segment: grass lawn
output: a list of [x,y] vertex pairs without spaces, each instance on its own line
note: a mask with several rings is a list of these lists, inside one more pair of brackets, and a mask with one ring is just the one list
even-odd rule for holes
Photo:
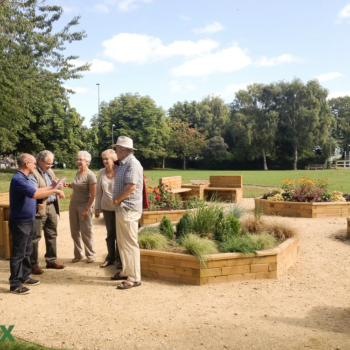
[[[59,350],[61,349],[57,349],[45,347],[31,343],[20,340],[17,340],[15,336],[15,341],[12,342],[7,339],[4,341],[0,343],[0,349],[3,350]],[[2,332],[0,329],[0,339],[2,335]]]
[[[293,171],[289,170],[283,171],[237,171],[193,170],[167,169],[165,170],[146,170],[144,175],[152,180],[146,183],[149,186],[157,186],[159,177],[164,177],[181,175],[184,183],[189,183],[193,179],[204,179],[208,180],[210,175],[243,175],[243,185],[252,185],[270,187],[279,187],[282,185],[281,181],[286,178],[291,178],[307,177],[314,180],[320,178],[328,178],[330,182],[329,190],[338,190],[344,193],[350,192],[350,170],[342,170],[338,169],[318,171],[311,171],[303,170]],[[10,182],[15,170],[0,170],[0,193],[8,192]],[[265,189],[245,187],[243,191],[244,198],[249,198],[258,197],[267,192]],[[55,169],[56,177],[66,176],[69,183],[74,179],[77,170],[61,169]],[[65,200],[61,200],[61,206],[62,210],[68,210],[70,198]],[[65,187],[64,192],[69,196],[73,191]],[[98,170],[93,170],[97,176]]]

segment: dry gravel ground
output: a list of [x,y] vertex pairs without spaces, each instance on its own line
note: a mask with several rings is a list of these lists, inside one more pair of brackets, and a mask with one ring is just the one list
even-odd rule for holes
[[[32,288],[32,292],[24,297],[8,293],[9,261],[0,260],[0,324],[14,325],[13,334],[47,346],[74,349],[240,349],[350,349],[350,242],[346,238],[346,218],[313,219],[283,218],[298,229],[301,240],[301,255],[297,264],[277,280],[258,280],[198,287],[144,279],[141,287],[125,291],[116,290],[116,283],[108,279],[115,271],[114,265],[102,270],[98,267],[105,254],[105,229],[101,220],[94,220],[95,243],[98,254],[97,261],[92,264],[83,263],[72,264],[73,246],[69,230],[68,213],[64,212],[59,223],[59,260],[67,264],[66,270],[47,270],[39,278],[42,284]],[[245,199],[244,204],[252,208],[253,199]],[[42,258],[44,253],[44,243],[42,239],[40,246]]]

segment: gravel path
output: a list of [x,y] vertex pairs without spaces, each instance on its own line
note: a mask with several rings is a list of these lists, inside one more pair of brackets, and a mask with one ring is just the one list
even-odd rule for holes
[[[277,280],[259,280],[221,284],[198,287],[144,279],[141,287],[125,291],[116,290],[116,283],[108,279],[116,271],[113,266],[103,269],[98,268],[105,255],[105,230],[101,219],[94,221],[94,233],[98,258],[94,264],[78,263],[72,265],[73,246],[69,231],[68,212],[64,212],[59,222],[59,236],[58,249],[60,261],[67,264],[66,269],[59,271],[47,270],[39,277],[41,284],[33,288],[29,295],[19,296],[8,293],[9,261],[0,260],[0,323],[6,325],[15,324],[12,334],[48,346],[81,350],[100,349],[251,349],[350,349],[350,242],[346,238],[346,218],[314,219],[282,218],[298,229],[301,242],[301,255],[297,264]],[[243,203],[248,207],[253,207],[253,199],[245,199]],[[43,266],[44,240],[40,244],[40,254]]]

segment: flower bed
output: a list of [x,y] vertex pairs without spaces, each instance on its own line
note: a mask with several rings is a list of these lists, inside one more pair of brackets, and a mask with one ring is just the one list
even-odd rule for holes
[[300,254],[300,246],[298,237],[292,237],[283,242],[277,247],[273,249],[258,252],[253,256],[249,256],[239,253],[226,253],[210,255],[206,257],[206,266],[201,265],[198,259],[192,255],[148,250],[141,249],[141,273],[143,277],[147,277],[155,279],[194,285],[200,285],[229,282],[242,280],[263,279],[273,279],[277,278],[283,274],[297,261]]
[[300,202],[280,201],[276,201],[258,198],[255,198],[255,206],[256,210],[260,211],[265,214],[292,217],[316,218],[333,217],[346,217],[350,215],[350,202]]
[[[186,212],[192,208],[196,207],[196,199],[190,196],[186,196],[186,201],[182,199],[179,195],[171,192],[171,187],[161,184],[158,186],[153,188],[148,186],[147,190],[148,198],[150,204],[150,208],[143,211],[142,215],[139,222],[141,227],[147,225],[153,224],[160,223],[164,215],[172,221],[179,221]],[[201,186],[194,186],[198,188],[196,193],[200,193]]]
[[296,179],[287,179],[283,180],[282,191],[275,191],[266,194],[261,198],[255,198],[255,204],[256,210],[266,214],[284,216],[312,218],[333,217],[347,217],[350,213],[350,195],[337,191],[328,192],[329,179],[324,178],[316,180],[312,180],[305,178]]

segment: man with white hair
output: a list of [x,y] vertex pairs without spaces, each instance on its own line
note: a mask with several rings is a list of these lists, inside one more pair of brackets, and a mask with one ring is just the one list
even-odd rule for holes
[[140,163],[133,154],[134,149],[133,146],[133,140],[125,136],[119,136],[115,146],[119,162],[119,166],[115,176],[113,199],[113,203],[116,208],[116,221],[117,241],[123,268],[121,272],[114,275],[111,280],[125,280],[117,288],[122,290],[140,286],[141,282],[140,249],[138,243],[138,222],[142,214],[143,169]]
[[[63,269],[65,265],[57,262],[57,217],[60,213],[59,200],[57,194],[53,194],[42,200],[38,201],[39,205],[35,220],[35,234],[33,240],[33,252],[31,256],[32,274],[38,275],[44,273],[43,269],[39,266],[38,259],[38,252],[39,242],[44,230],[44,235],[46,247],[46,252],[45,256],[46,262],[46,268],[51,269]],[[51,169],[54,163],[54,157],[53,153],[47,150],[45,150],[38,153],[36,158],[37,162],[37,167],[29,177],[35,188],[43,188],[52,185],[53,181],[58,181],[52,169]]]
[[57,194],[61,198],[65,198],[64,193],[58,189],[54,189],[55,181],[51,186],[47,186],[43,188],[35,189],[30,181],[29,176],[36,169],[36,160],[32,155],[24,153],[18,157],[18,170],[11,179],[10,188],[10,211],[9,226],[12,238],[12,244],[10,262],[10,267],[11,275],[9,279],[10,285],[10,292],[20,295],[28,294],[31,290],[22,284],[33,286],[38,285],[40,282],[29,277],[31,270],[31,266],[30,257],[32,253],[32,241],[35,230],[34,221],[37,209],[37,199],[45,198],[53,194]]

